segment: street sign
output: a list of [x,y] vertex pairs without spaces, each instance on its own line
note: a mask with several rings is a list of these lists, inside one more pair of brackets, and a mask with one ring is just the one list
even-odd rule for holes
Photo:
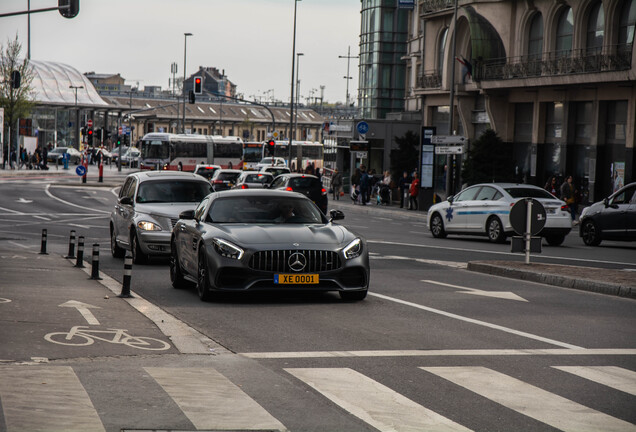
[[118,135],[122,135],[122,127],[120,127],[122,126],[118,127]]
[[86,168],[82,165],[78,165],[76,168],[76,174],[81,177],[85,175],[86,173]]
[[357,151],[355,152],[356,158],[361,159],[367,159],[368,155],[368,152],[364,151]]
[[358,122],[356,127],[359,134],[366,134],[369,130],[369,125],[368,123],[364,121],[359,121],[361,122]]
[[435,149],[435,154],[440,155],[458,154],[462,154],[463,152],[463,146],[436,146]]
[[464,144],[466,141],[466,137],[462,136],[454,135],[446,136],[448,135],[433,135],[431,139],[431,143],[436,144]]
[[88,128],[92,128],[93,124],[93,123],[92,119],[88,119],[87,122],[87,124]]
[[272,134],[272,137],[276,139],[279,137],[279,133],[276,131],[275,130]]
[[511,208],[509,217],[511,225],[517,234],[524,235],[526,230],[527,218],[527,202],[532,200],[530,231],[530,235],[536,235],[544,228],[546,221],[546,212],[541,202],[535,199],[520,199]]

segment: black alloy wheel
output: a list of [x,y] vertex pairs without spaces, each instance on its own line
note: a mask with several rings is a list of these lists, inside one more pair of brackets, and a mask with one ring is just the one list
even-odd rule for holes
[[170,278],[172,285],[175,289],[182,289],[188,287],[188,282],[184,279],[182,271],[179,264],[178,255],[174,241],[171,245],[171,251],[169,265]]
[[131,250],[134,264],[146,264],[148,261],[148,256],[142,252],[140,247],[138,238],[136,233],[133,232],[131,235]]
[[581,230],[582,238],[584,243],[589,246],[598,246],[601,242],[601,238],[599,230],[596,225],[593,221],[588,219],[584,221]]
[[197,287],[197,291],[199,296],[202,301],[206,302],[212,300],[213,295],[212,294],[210,285],[209,280],[209,269],[205,252],[203,249],[200,249],[198,257],[198,268]]
[[545,238],[547,242],[550,246],[557,246],[561,245],[564,241],[566,236],[562,235],[549,235],[551,236],[546,236]]

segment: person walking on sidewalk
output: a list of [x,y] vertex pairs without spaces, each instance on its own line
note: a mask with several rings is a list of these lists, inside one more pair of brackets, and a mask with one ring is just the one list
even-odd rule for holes
[[409,189],[409,209],[414,210],[418,210],[418,199],[417,199],[419,192],[419,180],[417,176],[414,176]]
[[334,171],[331,184],[332,185],[332,189],[333,199],[335,200],[339,200],[340,196],[340,192],[342,185],[342,175],[337,168]]
[[576,201],[575,194],[576,192],[573,183],[573,176],[569,175],[561,186],[560,189],[560,197],[568,206],[570,210],[572,222],[576,225]]
[[407,190],[408,190],[410,182],[407,171],[404,171],[403,174],[402,178],[399,179],[398,184],[399,191],[400,195],[400,208],[403,208],[405,203],[405,195]]
[[363,164],[360,168],[361,173],[360,180],[360,189],[362,205],[366,205],[369,201],[370,178],[366,171],[366,168]]

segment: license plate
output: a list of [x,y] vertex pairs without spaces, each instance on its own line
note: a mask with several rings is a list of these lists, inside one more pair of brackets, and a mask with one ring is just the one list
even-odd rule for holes
[[549,214],[554,214],[556,213],[556,209],[550,208],[548,209],[546,209],[546,213]]
[[274,274],[274,284],[319,284],[319,274]]

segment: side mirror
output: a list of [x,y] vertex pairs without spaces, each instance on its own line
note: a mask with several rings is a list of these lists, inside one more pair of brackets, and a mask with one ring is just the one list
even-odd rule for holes
[[604,206],[607,208],[609,206],[609,202],[608,198],[604,198],[603,201]]
[[452,204],[454,200],[454,196],[452,195],[450,195],[447,199],[448,202]]
[[133,202],[131,198],[126,196],[127,197],[122,197],[120,200],[120,204],[125,205],[133,205]]
[[340,210],[333,209],[329,212],[331,219],[330,217],[330,222],[334,221],[335,220],[343,220],[345,217],[344,213]]
[[179,219],[190,220],[194,219],[194,210],[188,210],[181,212],[179,215]]

